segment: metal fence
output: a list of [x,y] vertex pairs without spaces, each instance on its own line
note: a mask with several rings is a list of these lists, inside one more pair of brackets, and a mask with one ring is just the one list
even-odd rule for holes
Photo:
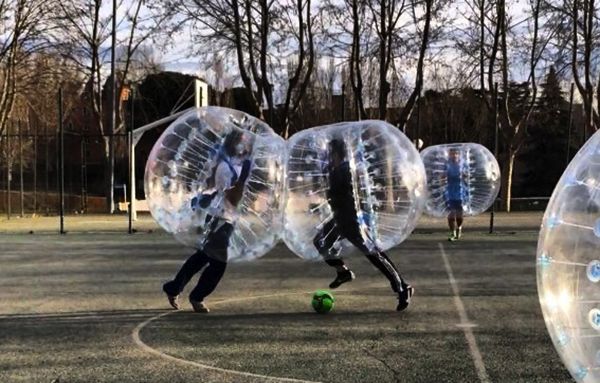
[[[60,141],[57,134],[41,133],[31,134],[6,134],[1,137],[0,148],[2,159],[0,170],[0,211],[9,218],[14,215],[21,216],[34,214],[39,215],[47,215],[58,214],[60,207],[59,197],[61,168],[60,159]],[[107,212],[105,174],[107,170],[105,154],[105,142],[110,136],[80,134],[66,130],[64,136],[64,197],[66,214],[97,213]],[[128,174],[127,163],[127,135],[112,135],[115,149],[115,183],[115,202],[124,201]]]

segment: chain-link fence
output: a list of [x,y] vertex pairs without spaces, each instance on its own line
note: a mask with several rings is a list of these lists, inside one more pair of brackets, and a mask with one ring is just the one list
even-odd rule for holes
[[[0,151],[2,158],[0,169],[0,210],[6,217],[32,215],[57,215],[60,210],[61,163],[60,158],[60,136],[35,127],[28,127],[16,133],[12,130],[0,137]],[[109,165],[111,139],[114,149],[114,192],[115,206],[117,213],[127,199],[128,167],[128,143],[126,134],[104,135],[82,134],[66,126],[63,137],[64,159],[64,214],[103,213],[109,212],[106,196],[109,189],[107,181],[111,172]]]

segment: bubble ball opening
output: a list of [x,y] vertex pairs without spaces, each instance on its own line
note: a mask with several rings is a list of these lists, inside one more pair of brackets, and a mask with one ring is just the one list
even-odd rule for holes
[[[222,107],[203,107],[191,110],[174,121],[163,133],[155,144],[147,160],[144,181],[146,197],[152,215],[159,225],[185,245],[199,249],[203,248],[210,233],[225,221],[233,224],[234,228],[228,242],[227,252],[211,255],[223,261],[252,260],[265,254],[276,244],[283,220],[282,214],[284,171],[286,147],[283,139],[274,133],[270,127],[261,121],[243,112]],[[234,185],[243,177],[241,196],[234,197],[226,188],[219,188],[216,182],[225,182]],[[239,203],[234,206],[232,201],[237,199]]]
[[[370,251],[377,249],[385,250],[403,241],[413,230],[424,206],[425,186],[425,171],[417,150],[407,137],[396,128],[382,121],[348,122],[311,128],[294,134],[287,142],[287,175],[285,184],[284,225],[282,237],[288,248],[303,259],[316,260],[339,258],[356,251],[348,240],[328,234],[340,229],[339,220],[359,227],[361,237]],[[350,175],[343,183],[349,183],[352,196],[334,210],[327,195],[334,190],[330,188],[330,172],[335,161],[333,152]],[[344,212],[343,219],[339,219],[339,212]]]
[[573,159],[556,186],[545,213],[538,241],[536,269],[539,298],[547,329],[555,347],[566,367],[577,382],[600,382],[600,292],[598,288],[600,280],[600,261],[598,255],[600,224],[600,133],[595,133]]
[[425,214],[438,218],[447,217],[455,205],[460,205],[464,216],[475,216],[487,210],[494,202],[499,192],[501,179],[499,165],[492,153],[482,145],[474,143],[453,143],[427,147],[420,153],[426,171],[428,196],[425,206]]

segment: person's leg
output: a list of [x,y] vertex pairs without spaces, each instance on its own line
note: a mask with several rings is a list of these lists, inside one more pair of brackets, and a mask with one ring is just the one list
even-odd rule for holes
[[447,218],[448,222],[448,225],[451,232],[454,232],[455,228],[455,216],[453,211],[450,211]]
[[195,288],[191,292],[189,297],[190,301],[201,302],[210,294],[214,291],[224,274],[228,263],[213,259],[209,259],[207,267],[203,271]]
[[384,274],[389,281],[392,289],[396,293],[402,291],[404,283],[396,267],[386,254],[373,246],[373,249],[369,249],[357,228],[355,231],[343,233],[348,236],[346,238],[366,256],[372,264]]
[[332,258],[338,255],[334,246],[337,241],[341,239],[339,231],[334,219],[329,220],[331,221],[326,222],[322,229],[317,234],[313,240],[314,245],[318,251],[324,258],[326,263],[330,266],[335,268],[337,273],[335,280],[330,283],[329,288],[337,288],[342,284],[351,281],[355,277],[353,272],[347,267],[341,258]]
[[459,239],[461,238],[462,234],[463,214],[462,210],[458,212],[456,216],[456,227],[457,225],[456,232],[456,238]]
[[456,219],[455,212],[452,207],[450,207],[450,211],[448,215],[448,224],[450,231],[450,233],[448,239],[449,241],[453,240],[455,236],[456,226]]
[[463,214],[463,202],[460,200],[449,200],[449,206],[452,219],[453,217],[452,232],[451,237],[448,239],[451,241],[455,241],[459,239],[461,234],[461,229],[463,218],[462,220]]
[[191,292],[189,298],[191,304],[196,312],[209,312],[208,308],[203,304],[203,300],[214,291],[224,274],[227,266],[227,251],[229,244],[229,240],[234,228],[232,224],[225,222],[214,231],[209,234],[208,238],[203,250],[207,255],[207,261],[208,265],[202,273],[195,288]]
[[202,250],[198,250],[191,256],[187,259],[178,272],[173,280],[166,282],[163,286],[163,290],[167,295],[169,299],[169,303],[175,308],[179,308],[177,301],[178,296],[192,277],[206,265],[209,259],[206,254]]
[[340,235],[339,230],[333,218],[325,223],[320,231],[316,235],[313,240],[313,244],[319,253],[326,259],[330,259],[332,256],[336,256],[334,246],[336,242],[340,239]]
[[415,289],[403,279],[394,264],[385,253],[380,251],[376,253],[366,254],[367,258],[384,274],[389,281],[393,291],[398,294],[398,304],[396,308],[397,311],[402,311],[406,309],[410,303]]
[[358,228],[349,228],[351,229],[343,232],[343,233],[350,242],[359,249],[376,268],[380,270],[388,280],[392,289],[398,296],[399,304],[398,302],[397,311],[401,311],[407,308],[414,292],[414,288],[403,280],[396,266],[386,254],[375,247],[375,251],[371,251],[360,234]]

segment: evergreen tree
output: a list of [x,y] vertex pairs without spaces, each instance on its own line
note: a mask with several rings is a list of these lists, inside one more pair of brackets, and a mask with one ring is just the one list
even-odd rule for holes
[[521,164],[526,182],[523,182],[520,195],[529,196],[549,196],[554,188],[565,168],[567,144],[569,103],[565,98],[559,79],[554,67],[550,67],[544,81],[541,85],[541,92],[537,101],[533,117],[528,128],[528,136],[521,160]]

